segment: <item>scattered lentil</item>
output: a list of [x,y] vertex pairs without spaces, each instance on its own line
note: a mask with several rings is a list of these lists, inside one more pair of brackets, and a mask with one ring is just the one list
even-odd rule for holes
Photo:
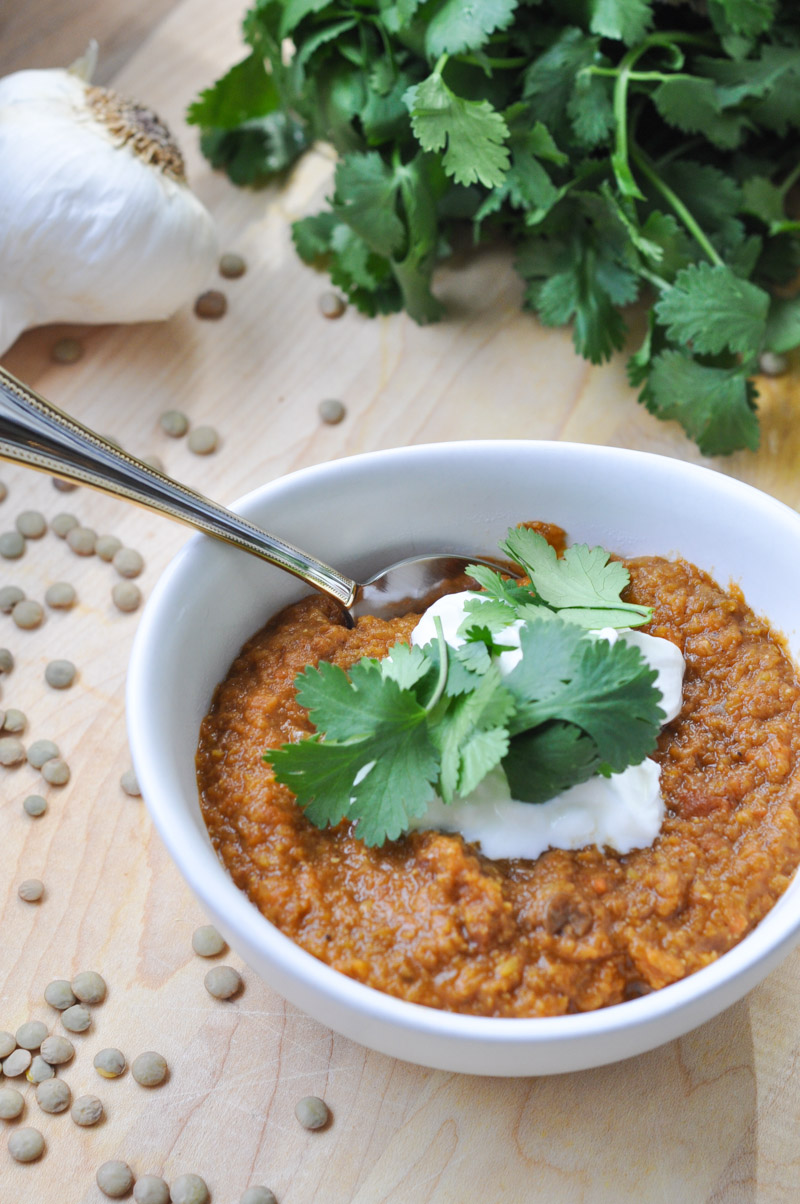
[[240,1199],[240,1204],[277,1204],[277,1199],[271,1190],[262,1186],[253,1186],[245,1191]]
[[48,1037],[41,1043],[40,1054],[43,1059],[51,1065],[64,1065],[74,1057],[75,1048],[72,1042],[67,1038],[57,1034]]
[[159,419],[159,423],[163,431],[168,435],[174,438],[178,438],[184,436],[189,428],[189,421],[187,417],[183,412],[174,409],[164,412]]
[[214,957],[226,950],[227,945],[222,936],[213,925],[203,925],[195,930],[192,937],[192,946],[195,953],[202,957]]
[[41,769],[44,764],[49,760],[59,757],[60,751],[57,745],[52,741],[48,739],[40,739],[35,741],[28,747],[27,754],[28,763],[35,769]]
[[96,1173],[96,1182],[101,1191],[110,1198],[120,1198],[128,1193],[134,1182],[134,1176],[129,1166],[124,1162],[112,1160],[106,1162],[99,1167]]
[[95,552],[104,562],[111,562],[117,551],[123,546],[121,540],[115,536],[111,535],[101,535],[96,539]]
[[16,1041],[13,1034],[7,1031],[0,1031],[0,1061],[6,1058],[16,1047]]
[[54,609],[70,609],[75,603],[77,599],[76,589],[70,583],[64,582],[56,582],[49,586],[45,593],[45,601],[47,605]]
[[310,1130],[317,1130],[323,1128],[328,1122],[330,1118],[330,1112],[324,1101],[320,1097],[308,1096],[299,1100],[295,1108],[295,1114],[298,1120],[303,1127]]
[[[52,980],[45,989],[44,996],[47,1003],[58,1010],[62,1011],[74,1005],[77,1001],[69,980]],[[66,1040],[64,1037],[57,1040]]]
[[28,1127],[24,1127],[16,1130],[9,1136],[8,1147],[9,1152],[16,1161],[26,1163],[37,1160],[43,1153],[45,1146],[44,1138],[38,1130]]
[[15,524],[18,531],[25,539],[38,539],[43,537],[47,530],[47,524],[44,516],[41,512],[34,510],[28,510],[20,513],[15,520]]
[[0,765],[7,766],[13,766],[25,759],[25,749],[21,741],[15,736],[0,737]]
[[76,482],[53,476],[52,481],[54,488],[61,492],[70,492],[75,491],[79,487]]
[[68,531],[66,537],[66,541],[71,550],[78,555],[85,556],[89,556],[94,554],[96,546],[96,534],[94,530],[80,526],[75,526]]
[[131,1073],[135,1080],[142,1086],[153,1087],[161,1084],[167,1076],[168,1065],[162,1055],[152,1051],[146,1051],[135,1058],[131,1066]]
[[92,971],[84,971],[77,974],[71,982],[72,989],[78,1000],[87,1004],[96,1004],[101,1002],[106,998],[107,988],[105,981],[99,973]]
[[[9,649],[5,648],[0,648],[0,673],[6,673],[11,671],[14,665],[14,661],[13,656]],[[12,589],[15,587],[9,587]]]
[[24,1023],[16,1030],[15,1039],[18,1047],[32,1051],[39,1049],[43,1041],[47,1038],[49,1030],[42,1021],[35,1020]]
[[208,290],[198,296],[195,303],[194,309],[197,316],[204,319],[218,320],[227,312],[227,299],[224,293],[218,290]]
[[118,1077],[124,1073],[127,1065],[126,1060],[121,1051],[112,1047],[99,1050],[94,1057],[93,1064],[98,1073],[103,1077],[109,1079]]
[[234,279],[239,278],[245,274],[247,265],[243,257],[236,253],[228,252],[220,256],[219,265],[219,271],[221,276],[228,279]]
[[24,1098],[20,1092],[14,1088],[7,1086],[0,1088],[0,1119],[7,1120],[15,1119],[21,1115],[24,1107]]
[[123,612],[131,612],[137,610],[142,600],[141,590],[134,582],[124,581],[114,585],[111,592],[112,600],[117,608]]
[[14,734],[18,734],[24,731],[27,725],[27,718],[24,712],[17,708],[8,708],[5,712],[4,716],[3,729],[8,732]]
[[5,723],[5,711],[0,708],[0,731]]
[[62,1079],[54,1077],[40,1082],[36,1089],[36,1095],[37,1103],[44,1112],[56,1114],[66,1110],[70,1105],[72,1097],[69,1085]]
[[346,409],[344,405],[340,400],[334,399],[327,399],[320,402],[318,408],[318,412],[321,419],[325,424],[334,425],[340,423],[344,418],[346,413]]
[[12,612],[12,618],[17,627],[28,630],[38,628],[44,619],[44,610],[40,603],[33,600],[23,599],[14,606]]
[[76,667],[71,661],[63,659],[49,661],[45,669],[45,679],[48,685],[55,689],[67,689],[73,684],[76,674]]
[[170,1186],[170,1199],[173,1204],[207,1204],[210,1198],[207,1186],[202,1178],[195,1174],[189,1173],[178,1177]]
[[6,614],[10,614],[17,603],[25,598],[24,592],[20,587],[13,585],[9,585],[0,588],[0,611]]
[[775,377],[783,375],[788,371],[789,365],[789,360],[785,355],[769,351],[764,351],[759,358],[759,365],[760,371],[766,375]]
[[318,307],[320,312],[325,318],[332,319],[337,319],[342,316],[346,309],[346,304],[343,298],[337,293],[330,291],[326,291],[319,296]]
[[22,882],[18,888],[18,895],[23,901],[30,902],[37,902],[41,900],[44,892],[44,887],[42,881],[35,879],[30,879]]
[[9,1078],[14,1078],[25,1074],[32,1062],[32,1053],[28,1050],[17,1048],[7,1057],[3,1060],[2,1065],[3,1074]]
[[40,817],[47,811],[47,802],[41,795],[29,795],[23,802],[23,810],[30,816],[34,818]]
[[134,1187],[133,1197],[136,1204],[169,1204],[170,1196],[168,1185],[162,1178],[152,1175],[145,1175],[138,1179]]
[[83,356],[84,350],[82,343],[74,337],[63,337],[55,342],[51,349],[51,357],[54,362],[65,364],[70,364],[75,362]]
[[69,531],[80,525],[77,519],[73,514],[63,512],[56,515],[51,522],[51,527],[55,534],[60,538],[65,539]]
[[42,766],[41,771],[42,775],[48,784],[59,786],[67,784],[70,778],[70,770],[66,761],[59,757],[47,760]]
[[22,535],[16,530],[0,534],[0,556],[6,559],[16,559],[22,556],[25,548],[25,541]]
[[36,1054],[32,1060],[31,1065],[26,1073],[26,1079],[31,1083],[35,1085],[50,1079],[55,1076],[55,1071],[52,1065],[48,1063],[42,1058],[40,1054]]
[[128,769],[120,776],[120,785],[124,792],[130,796],[135,797],[141,797],[141,791],[134,769]]
[[84,1095],[77,1098],[72,1105],[71,1112],[72,1119],[78,1126],[88,1127],[98,1123],[103,1118],[104,1112],[103,1104],[98,1097],[91,1095]]
[[243,981],[240,974],[234,968],[227,966],[215,966],[206,973],[204,980],[204,984],[208,992],[216,998],[225,1000],[233,997],[242,989]]
[[68,1031],[78,1033],[86,1031],[91,1026],[91,1014],[88,1008],[79,1003],[74,1005],[62,1012],[61,1020],[63,1025]]
[[8,491],[6,486],[4,482],[0,481],[0,501],[5,500]]
[[125,578],[137,577],[142,571],[144,567],[144,560],[140,553],[131,548],[122,547],[113,555],[112,563],[117,572]]
[[208,425],[202,425],[193,429],[189,434],[187,441],[187,445],[190,451],[197,455],[207,455],[212,453],[217,449],[219,438],[216,429]]

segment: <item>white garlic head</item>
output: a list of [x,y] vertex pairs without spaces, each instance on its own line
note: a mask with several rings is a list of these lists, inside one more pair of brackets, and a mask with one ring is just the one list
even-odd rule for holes
[[89,83],[70,70],[24,70],[0,79],[0,355],[25,328],[52,322],[124,323],[164,319],[206,287],[219,251],[212,218],[186,184],[183,160],[167,129],[151,110]]

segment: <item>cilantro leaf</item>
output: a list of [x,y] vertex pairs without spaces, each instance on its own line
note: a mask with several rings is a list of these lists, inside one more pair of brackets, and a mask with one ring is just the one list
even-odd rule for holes
[[650,411],[665,419],[676,419],[705,455],[723,455],[741,447],[757,450],[759,443],[759,429],[755,411],[756,390],[740,366],[722,368],[703,364],[682,351],[667,349],[654,359],[648,382],[642,394],[642,399]]
[[590,24],[591,31],[604,37],[618,39],[629,45],[639,42],[653,23],[653,14],[648,0],[589,0]]
[[[478,679],[472,692],[460,696],[447,707],[432,730],[432,737],[441,753],[440,795],[445,802],[450,802],[455,794],[467,795],[489,771],[497,765],[507,750],[509,737],[505,726],[514,708],[514,698],[502,683],[498,671],[494,668]],[[475,740],[491,732],[491,740]]]
[[210,88],[201,92],[197,100],[188,107],[186,118],[189,123],[208,128],[231,130],[254,118],[263,116],[274,111],[279,106],[279,97],[272,77],[266,72],[263,59],[260,55],[253,53],[233,67]]
[[569,788],[589,779],[599,769],[600,761],[594,741],[573,724],[555,720],[513,737],[502,763],[509,785],[512,797],[520,801],[536,804],[545,802]]
[[745,354],[755,354],[762,343],[769,304],[769,295],[754,284],[739,278],[726,266],[697,263],[678,272],[674,286],[660,297],[655,306],[657,317],[667,326],[669,338],[690,345],[700,354],[715,354],[726,349]]
[[773,299],[768,317],[765,338],[765,345],[768,349],[778,353],[784,353],[800,345],[800,298],[789,299]]
[[459,184],[468,185],[478,181],[490,188],[501,184],[509,163],[509,153],[504,143],[508,135],[508,128],[504,119],[487,100],[474,101],[457,96],[435,72],[421,83],[409,89],[404,98],[410,113],[413,132],[423,149],[431,152],[444,150],[442,161],[445,171]]
[[405,235],[403,224],[395,210],[398,179],[376,151],[363,154],[349,154],[337,166],[335,176],[335,192],[332,204],[332,211],[355,231],[374,252],[389,258],[403,246]]
[[433,60],[445,53],[453,55],[481,48],[491,34],[508,26],[512,20],[519,0],[485,0],[477,4],[464,4],[462,0],[444,0],[433,13],[428,22],[425,35],[425,46],[428,54]]

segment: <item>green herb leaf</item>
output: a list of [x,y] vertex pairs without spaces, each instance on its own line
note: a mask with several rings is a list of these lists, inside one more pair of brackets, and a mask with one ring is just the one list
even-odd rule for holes
[[679,422],[705,455],[724,455],[744,446],[755,451],[759,444],[759,429],[755,411],[755,389],[741,366],[726,368],[705,365],[683,352],[669,349],[656,356],[642,399],[650,411],[665,419],[674,419]]
[[655,308],[658,319],[667,326],[669,337],[674,341],[689,344],[700,354],[715,354],[727,349],[735,352],[753,355],[762,344],[770,299],[767,293],[755,285],[738,277],[726,266],[699,263],[685,268],[677,275],[674,286],[657,301]]
[[506,28],[512,20],[519,0],[484,0],[480,3],[466,4],[461,0],[444,0],[430,17],[425,34],[425,45],[428,55],[433,59],[437,59],[443,54],[460,54],[466,51],[480,49],[492,33]]
[[490,188],[501,184],[509,163],[509,153],[504,143],[508,135],[508,128],[502,116],[487,100],[473,101],[455,95],[438,74],[434,73],[421,83],[409,89],[405,96],[405,102],[410,112],[413,131],[423,149],[430,152],[444,151],[442,163],[447,174],[453,177],[458,184],[468,185],[478,181]]

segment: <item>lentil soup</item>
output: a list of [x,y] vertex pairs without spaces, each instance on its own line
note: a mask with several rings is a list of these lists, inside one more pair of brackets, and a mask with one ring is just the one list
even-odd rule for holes
[[422,830],[374,849],[357,840],[346,822],[322,832],[312,825],[261,758],[265,749],[302,738],[314,730],[294,695],[293,680],[306,665],[326,660],[346,669],[362,656],[384,657],[398,639],[407,641],[419,615],[390,620],[365,617],[346,630],[333,603],[313,596],[285,609],[245,645],[220,686],[201,729],[197,765],[202,809],[215,849],[236,884],[270,921],[307,951],[354,979],[405,1000],[461,1013],[503,1017],[553,1016],[616,1004],[670,984],[714,961],[751,931],[785,890],[800,860],[800,684],[780,637],[749,609],[737,589],[722,590],[705,572],[685,562],[646,557],[625,562],[632,577],[626,597],[655,610],[647,632],[674,641],[686,658],[682,712],[661,734],[656,752],[667,816],[654,845],[621,855],[607,849],[549,850],[536,860],[490,860],[457,835]]

